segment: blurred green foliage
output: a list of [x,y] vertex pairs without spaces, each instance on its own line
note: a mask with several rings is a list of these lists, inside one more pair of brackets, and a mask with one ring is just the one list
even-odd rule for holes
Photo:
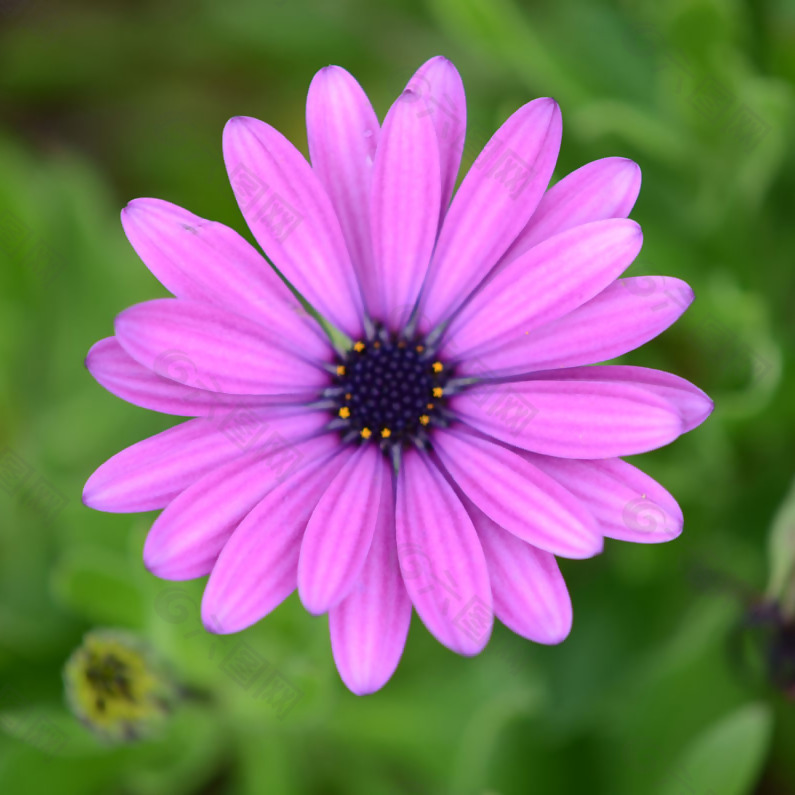
[[[793,477],[795,443],[793,269],[795,6],[787,0],[538,0],[384,0],[92,2],[88,0],[0,0],[0,445],[4,478],[0,501],[0,787],[4,792],[115,795],[293,793],[453,793],[781,795],[795,791],[794,706],[766,680],[763,668],[733,665],[728,642],[749,606],[735,580],[761,596],[770,575],[766,534]],[[131,197],[159,196],[245,231],[223,168],[219,139],[226,118],[247,113],[273,123],[306,152],[303,101],[313,73],[328,62],[343,65],[358,77],[382,116],[417,65],[438,52],[455,61],[467,85],[470,136],[484,140],[513,109],[537,95],[553,95],[563,107],[564,139],[556,177],[606,154],[632,156],[643,168],[644,185],[634,216],[645,228],[645,248],[632,273],[682,277],[694,287],[698,300],[680,323],[626,361],[676,372],[703,387],[717,402],[707,425],[639,462],[678,497],[686,516],[682,538],[659,548],[613,543],[595,560],[563,562],[576,609],[573,635],[559,648],[536,647],[499,627],[484,654],[461,659],[437,644],[415,618],[399,672],[381,693],[361,700],[344,689],[332,665],[326,621],[306,615],[295,597],[237,639],[220,640],[199,630],[200,583],[164,584],[144,571],[140,550],[152,516],[104,515],[81,506],[81,486],[95,467],[121,448],[172,424],[173,420],[125,404],[100,389],[81,365],[90,344],[111,332],[113,315],[130,304],[165,294],[128,246],[116,214]],[[66,711],[60,669],[85,632],[95,626],[137,631],[194,691],[158,737],[120,747],[99,742]],[[240,639],[292,682],[302,695],[287,714],[248,691],[223,666]]]

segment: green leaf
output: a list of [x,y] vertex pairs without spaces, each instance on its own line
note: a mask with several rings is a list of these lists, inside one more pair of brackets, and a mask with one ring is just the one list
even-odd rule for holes
[[59,561],[52,574],[52,588],[57,600],[88,620],[97,623],[120,624],[126,626],[139,626],[143,615],[140,591],[130,581],[129,571],[126,562],[118,556],[94,547],[84,546],[72,550]]
[[790,490],[774,516],[768,540],[768,551],[770,566],[770,577],[766,593],[768,598],[774,601],[784,601],[784,611],[790,614],[795,611],[795,481],[793,481]]
[[761,704],[749,704],[714,724],[694,739],[676,763],[659,791],[659,795],[680,795],[684,792],[698,793],[702,795],[750,795],[759,775],[770,743],[772,728],[772,716],[768,707]]
[[96,740],[65,708],[46,705],[20,703],[10,703],[18,695],[9,686],[2,690],[2,701],[8,707],[0,710],[0,729],[8,735],[35,749],[47,758],[59,757],[92,756],[104,753],[105,749]]

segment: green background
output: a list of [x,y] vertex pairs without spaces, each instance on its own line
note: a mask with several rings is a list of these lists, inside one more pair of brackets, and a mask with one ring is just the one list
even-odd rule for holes
[[[672,795],[782,795],[795,791],[795,717],[786,693],[772,684],[763,664],[776,629],[736,631],[768,587],[770,526],[792,480],[795,445],[793,263],[795,5],[788,0],[672,0],[668,2],[463,0],[231,0],[227,2],[65,2],[0,0],[0,444],[5,472],[28,472],[24,486],[0,488],[0,787],[6,793],[142,795],[193,793],[406,793]],[[124,238],[117,212],[134,196],[159,196],[247,233],[226,178],[220,147],[222,126],[232,115],[252,115],[274,124],[305,152],[304,101],[313,73],[330,62],[344,66],[360,80],[381,118],[420,62],[442,53],[457,63],[467,89],[470,141],[481,144],[512,110],[536,96],[552,95],[561,104],[565,131],[556,179],[590,160],[609,155],[631,156],[643,169],[643,188],[633,215],[644,227],[645,246],[631,273],[682,277],[693,286],[698,300],[678,324],[625,361],[670,370],[695,382],[714,398],[717,410],[705,426],[639,462],[678,498],[686,517],[683,537],[662,547],[609,542],[598,559],[563,562],[576,615],[571,637],[559,647],[536,646],[498,627],[483,655],[459,658],[434,641],[415,616],[402,662],[391,682],[377,695],[358,699],[343,687],[332,664],[326,620],[306,615],[295,596],[241,638],[299,687],[304,696],[283,720],[224,672],[221,660],[236,640],[218,641],[198,630],[199,581],[172,587],[144,571],[140,548],[153,515],[105,515],[83,507],[80,492],[90,472],[116,451],[175,422],[116,399],[97,385],[82,366],[85,354],[125,306],[165,294]],[[120,746],[99,741],[66,710],[60,669],[91,627],[126,628],[142,635],[185,682],[210,693],[209,700],[182,705],[155,738]],[[786,580],[795,529],[782,523],[775,543]],[[737,114],[755,126],[744,139]]]

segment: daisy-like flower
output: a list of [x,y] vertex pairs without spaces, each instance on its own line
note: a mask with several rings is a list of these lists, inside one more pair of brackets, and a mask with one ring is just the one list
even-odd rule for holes
[[[515,632],[538,643],[558,643],[569,634],[573,611],[555,556],[583,559],[600,553],[605,537],[641,542],[667,541],[682,532],[682,514],[668,491],[620,457],[659,448],[702,422],[713,408],[705,393],[673,374],[634,366],[586,366],[627,353],[660,333],[678,318],[693,298],[689,287],[676,279],[619,278],[641,250],[641,228],[627,218],[640,188],[639,166],[624,158],[608,158],[587,164],[548,189],[561,141],[561,111],[551,98],[536,99],[520,108],[497,130],[453,195],[464,143],[465,99],[460,75],[450,62],[438,56],[423,64],[380,124],[359,83],[341,67],[325,67],[312,80],[306,105],[310,163],[274,127],[251,118],[233,118],[224,129],[223,149],[232,187],[251,231],[283,279],[237,232],[161,200],[139,198],[121,213],[125,233],[142,260],[174,297],[132,305],[115,319],[115,335],[95,344],[86,367],[107,390],[136,405],[192,419],[118,453],[90,476],[83,502],[100,511],[131,512],[163,509],[145,540],[144,563],[159,578],[179,580],[209,576],[202,602],[202,620],[211,632],[234,633],[258,622],[295,590],[310,614],[328,614],[333,655],[344,683],[356,694],[373,693],[391,677],[404,647],[413,607],[434,637],[458,654],[475,655],[488,643],[494,616]],[[314,313],[342,332],[330,337]],[[315,311],[307,313],[289,286]]]

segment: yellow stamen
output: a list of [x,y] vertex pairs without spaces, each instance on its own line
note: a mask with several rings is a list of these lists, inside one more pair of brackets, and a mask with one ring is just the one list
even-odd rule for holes
[[437,398],[441,398],[443,394],[443,389],[440,387],[434,387],[432,391],[433,396]]
[[380,341],[376,341],[373,343],[373,347],[377,349],[381,347],[381,345]]
[[381,434],[382,438],[389,438],[391,435],[391,431],[389,428],[386,428],[382,429]]
[[336,368],[336,372],[338,376],[342,376],[345,375],[346,370],[344,365],[338,365]]
[[350,393],[346,393],[345,395],[345,399],[347,400],[351,400],[352,396],[352,394]]
[[443,364],[438,361],[433,363],[432,368],[435,373],[441,373],[443,370]]
[[429,416],[424,414],[419,417],[420,422],[423,426],[427,426],[429,424],[430,420]]
[[362,438],[367,439],[371,437],[372,433],[369,428],[365,427],[360,431]]
[[430,410],[434,408],[434,404],[432,403],[427,403],[426,406],[426,408]]
[[415,348],[415,349],[418,353],[422,353],[425,349],[423,345],[417,345]]
[[339,409],[339,416],[344,419],[348,419],[350,416],[350,411],[348,407],[344,406]]
[[363,342],[359,341],[358,341],[354,344],[353,348],[356,352],[360,352],[364,350],[366,346]]

